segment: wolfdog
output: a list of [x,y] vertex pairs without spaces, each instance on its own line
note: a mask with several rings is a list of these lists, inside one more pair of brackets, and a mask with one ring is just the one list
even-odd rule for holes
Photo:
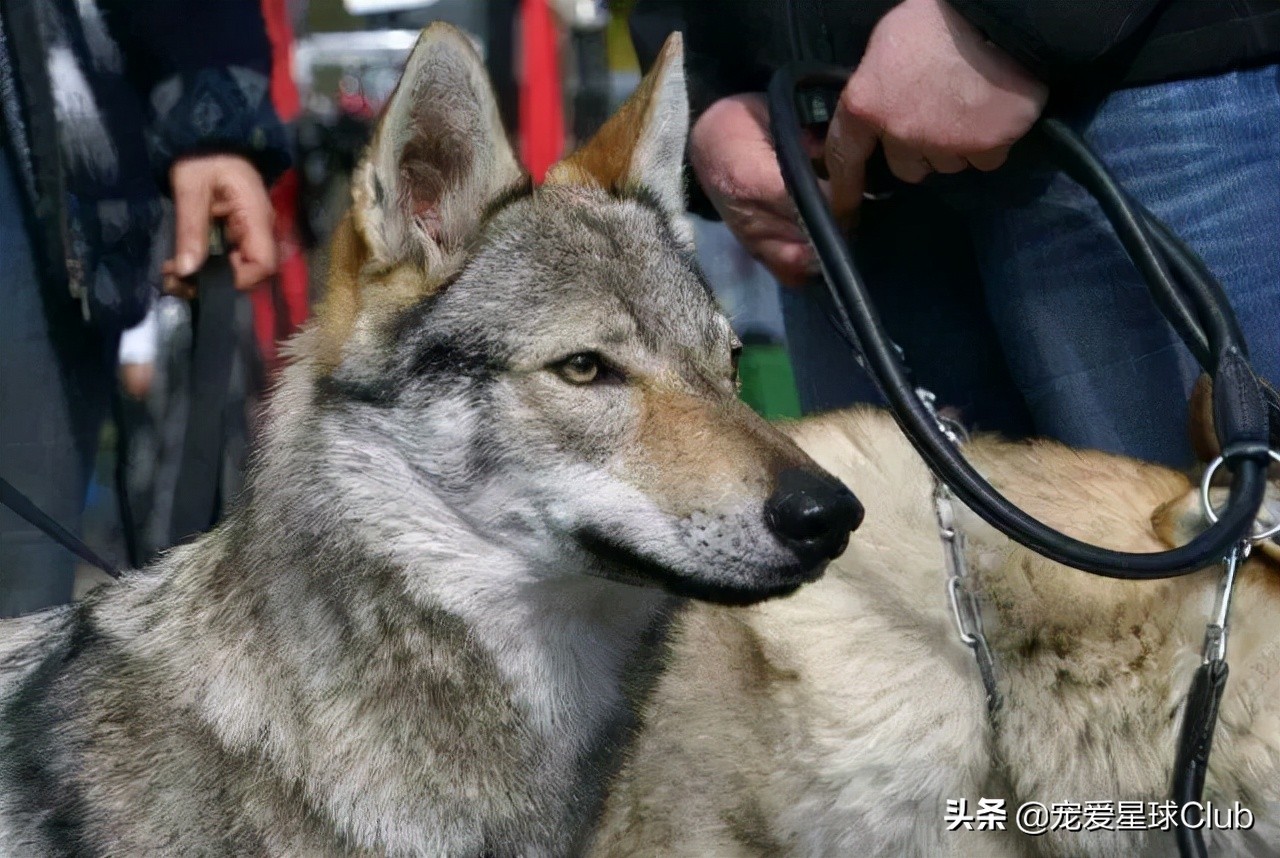
[[[1182,710],[1214,600],[1220,568],[1164,581],[1134,582],[1105,579],[1054,564],[1005,538],[960,508],[1003,703],[992,720],[972,653],[958,638],[945,592],[946,576],[928,471],[885,412],[857,410],[805,420],[790,429],[799,446],[869,500],[867,518],[852,545],[819,582],[786,599],[734,612],[694,605],[675,621],[666,668],[642,714],[644,726],[608,798],[595,856],[927,856],[1109,858],[1178,854],[1159,805],[1168,796]],[[1228,647],[1229,675],[1204,796],[1221,809],[1240,801],[1253,815],[1251,830],[1209,832],[1210,855],[1280,855],[1280,544],[1257,544],[1237,581]],[[970,460],[1021,507],[1082,539],[1129,551],[1151,551],[1188,541],[1204,523],[1197,491],[1181,472],[1045,442],[1012,443],[979,437],[966,447]],[[1060,822],[1041,837],[1019,833],[1015,810],[1032,801],[1059,808]],[[1269,523],[1280,519],[1280,491],[1270,490],[1264,514]]]
[[629,682],[660,642],[665,615],[686,596],[743,604],[795,591],[842,551],[862,512],[852,493],[736,399],[734,338],[695,267],[683,215],[682,154],[688,118],[678,37],[634,96],[587,145],[533,189],[508,146],[480,59],[460,32],[434,25],[421,38],[353,182],[353,209],[333,239],[327,296],[315,322],[297,340],[244,495],[218,529],[75,606],[0,625],[0,852],[9,855],[316,855],[530,856],[580,853],[629,718]]

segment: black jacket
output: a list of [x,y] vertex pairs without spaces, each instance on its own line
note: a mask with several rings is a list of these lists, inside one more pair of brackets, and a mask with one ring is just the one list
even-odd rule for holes
[[[950,0],[951,4],[989,38],[1049,84],[1055,99],[1095,97],[1115,88],[1218,73],[1235,68],[1280,61],[1280,3],[1275,0]],[[642,63],[647,67],[670,30],[684,30],[692,100],[695,113],[725,94],[763,90],[773,69],[790,59],[804,58],[855,66],[876,23],[896,0],[639,0],[632,17],[632,31]]]

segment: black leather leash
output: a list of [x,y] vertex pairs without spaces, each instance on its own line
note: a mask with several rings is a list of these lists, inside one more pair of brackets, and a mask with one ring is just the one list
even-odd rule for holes
[[198,274],[197,298],[191,303],[192,321],[191,380],[186,425],[170,517],[169,544],[176,545],[210,529],[218,520],[222,508],[221,479],[225,447],[226,411],[238,337],[235,321],[237,304],[242,295],[235,288],[234,277],[221,228],[211,230],[209,258]]
[[[839,325],[883,393],[900,427],[936,475],[968,507],[1006,536],[1046,557],[1084,571],[1117,579],[1146,580],[1185,575],[1234,557],[1249,536],[1264,497],[1270,444],[1280,437],[1280,420],[1269,428],[1269,413],[1280,414],[1280,400],[1254,376],[1237,320],[1221,288],[1203,262],[1159,220],[1130,198],[1079,136],[1059,120],[1042,118],[1022,145],[1034,146],[1097,199],[1129,256],[1145,278],[1154,300],[1212,380],[1215,427],[1225,464],[1232,473],[1229,498],[1216,523],[1184,546],[1153,553],[1119,552],[1083,542],[1044,525],[1008,501],[967,463],[915,390],[899,352],[883,326],[827,203],[802,142],[801,115],[829,119],[831,99],[821,94],[841,91],[851,74],[847,68],[799,62],[778,70],[769,84],[768,103],[780,170],[818,256]],[[1175,766],[1173,798],[1181,804],[1200,800],[1218,707],[1225,685],[1225,660],[1207,660],[1197,672],[1187,703]],[[1176,835],[1183,856],[1206,856],[1202,832],[1182,826]]]
[[6,480],[0,477],[0,503],[43,532],[85,562],[118,579],[122,573],[115,566],[102,558],[82,541],[37,506],[25,495]]
[[782,173],[819,257],[829,290],[902,429],[932,469],[967,506],[1008,537],[1057,562],[1104,576],[1129,580],[1163,578],[1191,573],[1221,560],[1249,531],[1263,500],[1268,459],[1268,416],[1262,390],[1247,361],[1247,349],[1231,309],[1202,262],[1140,206],[1132,202],[1074,132],[1056,120],[1041,120],[1033,135],[1063,169],[1096,196],[1131,256],[1147,279],[1153,295],[1214,382],[1214,414],[1219,441],[1232,476],[1229,499],[1217,522],[1185,546],[1155,553],[1120,552],[1091,545],[1050,528],[1011,504],[968,464],[917,397],[906,368],[884,327],[851,259],[843,233],[829,211],[804,148],[795,103],[797,87],[840,87],[849,78],[848,70],[827,66],[807,66],[798,71],[780,68],[769,85],[769,106]]

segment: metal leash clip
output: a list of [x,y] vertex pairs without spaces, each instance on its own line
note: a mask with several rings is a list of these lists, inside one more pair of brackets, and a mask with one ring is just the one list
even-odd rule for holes
[[1225,662],[1229,622],[1229,613],[1239,567],[1251,552],[1252,542],[1245,540],[1238,544],[1223,560],[1224,569],[1218,583],[1213,611],[1210,622],[1206,627],[1203,649],[1203,663]]
[[[1203,663],[1225,662],[1230,608],[1239,566],[1248,558],[1254,543],[1273,538],[1280,533],[1280,521],[1267,529],[1256,522],[1252,533],[1235,545],[1223,560],[1224,569],[1217,588],[1212,618],[1206,629],[1203,651]],[[1218,521],[1217,511],[1213,508],[1210,492],[1213,475],[1225,461],[1225,457],[1220,455],[1206,468],[1200,483],[1200,500],[1205,515],[1212,524]],[[1280,453],[1273,449],[1267,452],[1273,461],[1280,463]]]
[[[1270,538],[1280,530],[1280,525],[1266,529],[1255,523],[1252,534],[1238,541],[1222,559],[1222,571],[1217,584],[1213,610],[1205,630],[1202,652],[1202,663],[1195,672],[1187,696],[1179,738],[1172,795],[1186,809],[1187,817],[1174,830],[1180,854],[1187,856],[1206,856],[1207,852],[1200,827],[1202,818],[1197,806],[1203,796],[1211,749],[1228,676],[1227,652],[1231,606],[1240,567],[1250,554],[1254,542]],[[1220,456],[1207,468],[1200,485],[1200,499],[1206,517],[1213,523],[1219,517],[1211,504],[1210,489],[1214,473],[1222,464],[1225,458]],[[1280,462],[1280,456],[1272,449],[1270,457]]]
[[[1210,493],[1212,479],[1216,472],[1224,463],[1227,458],[1223,455],[1219,455],[1207,467],[1201,479],[1200,486],[1200,500],[1206,516],[1212,525],[1218,522],[1219,517],[1211,502]],[[1247,545],[1273,538],[1280,534],[1280,520],[1270,528],[1262,529],[1255,522],[1255,531],[1245,541]],[[1274,449],[1268,449],[1268,456],[1275,462],[1280,464],[1280,452]]]

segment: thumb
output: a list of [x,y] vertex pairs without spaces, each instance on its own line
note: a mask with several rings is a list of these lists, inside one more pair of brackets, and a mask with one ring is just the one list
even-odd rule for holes
[[825,158],[830,185],[833,211],[839,219],[848,221],[861,205],[865,182],[866,163],[878,145],[878,135],[874,128],[851,114],[841,103],[831,122],[826,139]]
[[190,278],[205,264],[209,250],[209,237],[212,216],[213,188],[205,176],[197,171],[175,171],[173,177],[176,237],[175,241],[174,272],[179,278]]

